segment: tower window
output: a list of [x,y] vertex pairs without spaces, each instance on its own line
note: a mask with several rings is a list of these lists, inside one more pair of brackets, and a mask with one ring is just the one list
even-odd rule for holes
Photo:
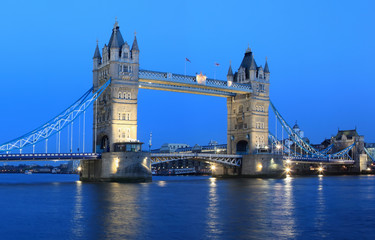
[[122,98],[122,93],[120,91],[118,94],[118,98]]
[[127,138],[130,139],[130,130],[131,129],[127,128]]
[[240,105],[239,108],[239,113],[242,113],[243,111],[243,105]]

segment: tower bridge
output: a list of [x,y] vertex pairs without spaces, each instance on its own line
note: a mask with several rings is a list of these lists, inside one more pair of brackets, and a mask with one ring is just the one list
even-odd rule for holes
[[[233,72],[230,64],[225,81],[208,78],[202,74],[190,76],[168,72],[158,72],[139,68],[140,52],[136,35],[131,47],[123,38],[116,20],[109,41],[100,51],[97,43],[93,58],[93,87],[78,100],[60,114],[35,130],[9,142],[0,145],[0,161],[31,160],[81,160],[81,180],[88,181],[146,181],[151,179],[151,164],[186,159],[209,162],[216,165],[215,175],[230,174],[234,175],[255,176],[261,175],[268,176],[283,173],[286,165],[294,164],[321,164],[338,166],[345,165],[356,171],[361,171],[365,167],[367,159],[365,153],[363,137],[353,132],[340,134],[332,141],[332,145],[323,150],[318,150],[306,141],[303,136],[293,130],[270,101],[269,93],[270,83],[270,74],[267,58],[263,67],[256,63],[252,50],[248,48],[237,71]],[[160,90],[223,97],[227,98],[227,135],[226,154],[204,153],[151,153],[142,151],[141,144],[137,137],[138,123],[137,105],[139,89]],[[93,106],[93,153],[85,153],[85,114],[89,106]],[[83,134],[78,134],[82,138],[83,148],[75,153],[73,149],[73,123],[83,115]],[[69,153],[60,152],[60,136],[64,128],[72,140]],[[275,135],[271,133],[269,126],[270,108],[281,128],[275,130]],[[48,152],[48,140],[55,135],[59,153]],[[45,143],[45,153],[35,152],[35,145]],[[277,131],[285,132],[286,138],[277,139]],[[32,153],[21,152],[28,147],[32,147]],[[235,168],[235,171],[228,171],[227,167]]]

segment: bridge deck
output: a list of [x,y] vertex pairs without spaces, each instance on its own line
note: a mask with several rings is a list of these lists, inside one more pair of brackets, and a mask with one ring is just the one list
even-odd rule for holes
[[151,159],[152,165],[167,162],[179,160],[191,160],[189,159],[196,160],[205,161],[218,163],[221,164],[233,166],[237,166],[237,167],[241,166],[242,156],[242,155],[217,154],[197,153],[152,153],[151,155]]
[[63,161],[74,160],[97,160],[101,158],[101,154],[95,153],[36,153],[34,154],[0,154],[0,162],[7,161],[49,161],[47,160],[56,161],[60,161],[65,160]]
[[284,160],[289,160],[293,163],[309,163],[314,164],[318,163],[325,164],[332,164],[338,165],[342,164],[343,165],[354,164],[354,160],[348,159],[338,159],[320,158],[302,157],[284,156],[283,157]]
[[242,84],[234,83],[230,86],[228,86],[226,81],[210,79],[207,79],[204,84],[198,83],[195,76],[186,76],[178,74],[174,74],[165,72],[160,72],[144,70],[139,70],[139,86],[145,89],[164,90],[169,91],[189,93],[225,97],[235,96],[237,94],[247,94],[252,92],[251,86],[246,84]]

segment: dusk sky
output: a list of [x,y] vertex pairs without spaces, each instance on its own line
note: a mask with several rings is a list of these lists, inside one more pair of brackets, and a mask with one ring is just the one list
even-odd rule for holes
[[[374,101],[375,79],[373,71],[375,51],[375,2],[370,0],[346,1],[297,1],[199,1],[193,0],[183,1],[19,1],[2,0],[0,22],[1,32],[1,89],[0,98],[1,106],[0,143],[13,139],[39,126],[62,111],[92,86],[92,60],[97,38],[101,49],[109,40],[116,16],[124,39],[131,45],[136,31],[140,53],[140,68],[144,69],[184,74],[186,56],[192,61],[187,66],[187,73],[191,75],[201,71],[213,79],[216,68],[216,78],[225,80],[230,60],[236,72],[249,43],[258,65],[263,65],[267,55],[271,76],[271,100],[291,126],[297,121],[307,137],[315,144],[337,133],[337,129],[357,129],[360,135],[365,135],[365,142],[375,142],[375,114]],[[138,97],[138,138],[146,143],[149,138],[149,133],[153,131],[153,146],[157,148],[164,143],[181,143],[206,145],[211,139],[226,144],[227,115],[226,98],[140,89]],[[219,67],[215,67],[215,62],[220,63]]]

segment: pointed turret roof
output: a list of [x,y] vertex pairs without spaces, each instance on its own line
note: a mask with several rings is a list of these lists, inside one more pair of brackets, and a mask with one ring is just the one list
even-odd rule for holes
[[231,64],[230,64],[227,76],[233,76],[233,72],[232,69]]
[[256,70],[257,68],[256,62],[255,62],[253,54],[250,48],[247,49],[241,64],[240,67],[242,67],[246,69],[246,71],[249,70]]
[[120,48],[124,43],[124,42],[123,38],[119,29],[118,22],[116,21],[113,28],[111,36],[109,41],[108,48]]
[[98,45],[98,41],[96,47],[95,52],[93,58],[99,58],[100,60],[101,57]]
[[135,34],[133,43],[131,51],[135,50],[138,51],[139,51],[138,45],[137,41],[136,34]]
[[267,59],[266,57],[265,67],[264,68],[264,73],[270,73],[269,70]]

